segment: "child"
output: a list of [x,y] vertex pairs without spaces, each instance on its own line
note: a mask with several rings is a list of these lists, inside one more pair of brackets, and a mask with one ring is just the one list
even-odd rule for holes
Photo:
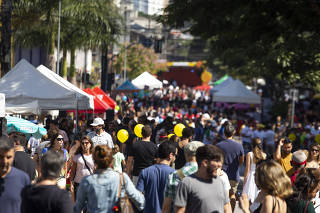
[[112,149],[113,155],[113,160],[114,158],[113,165],[114,170],[119,172],[122,173],[122,163],[124,167],[126,166],[125,159],[124,155],[120,152],[120,149],[118,145],[116,144],[115,143],[113,150]]

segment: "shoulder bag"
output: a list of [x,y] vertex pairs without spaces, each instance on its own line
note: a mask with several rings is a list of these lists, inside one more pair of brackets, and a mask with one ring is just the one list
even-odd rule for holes
[[120,181],[119,185],[118,200],[115,207],[113,209],[114,212],[129,213],[134,213],[134,210],[130,200],[129,199],[127,195],[126,191],[125,189],[125,193],[124,197],[121,197],[122,181],[123,178],[123,184],[125,188],[125,179],[122,173],[119,173],[120,178],[119,176]]

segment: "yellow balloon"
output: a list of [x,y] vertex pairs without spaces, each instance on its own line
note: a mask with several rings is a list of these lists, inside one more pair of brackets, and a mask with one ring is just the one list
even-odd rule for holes
[[122,129],[118,131],[117,136],[118,140],[122,143],[125,143],[129,137],[129,134],[127,130],[123,129]]
[[240,133],[242,133],[242,131],[245,126],[244,124],[242,125],[241,125],[240,129]]
[[204,70],[201,75],[201,78],[202,82],[207,83],[211,80],[212,76],[212,74],[206,70]]
[[168,136],[168,140],[169,139],[175,134],[169,134]]
[[142,128],[145,126],[142,124],[137,124],[134,128],[134,132],[137,137],[142,138]]
[[185,127],[183,124],[179,123],[180,124],[176,124],[174,128],[174,132],[178,137],[182,137],[182,132]]
[[294,133],[290,133],[292,134],[289,134],[288,138],[293,142],[296,140],[296,135]]
[[320,144],[320,134],[318,134],[317,136],[316,134],[315,141]]

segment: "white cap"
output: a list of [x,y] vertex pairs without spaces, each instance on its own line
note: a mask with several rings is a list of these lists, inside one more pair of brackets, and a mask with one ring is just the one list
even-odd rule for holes
[[95,118],[92,124],[89,125],[93,126],[104,125],[104,123],[103,119],[99,118]]
[[206,120],[209,120],[210,119],[210,115],[207,113],[206,113],[202,115],[202,118]]

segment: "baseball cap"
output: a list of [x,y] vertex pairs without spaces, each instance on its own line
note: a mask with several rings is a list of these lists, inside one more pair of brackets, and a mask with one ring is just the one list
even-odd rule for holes
[[93,126],[104,125],[104,123],[103,119],[99,118],[96,118],[94,119],[92,124],[89,125]]

